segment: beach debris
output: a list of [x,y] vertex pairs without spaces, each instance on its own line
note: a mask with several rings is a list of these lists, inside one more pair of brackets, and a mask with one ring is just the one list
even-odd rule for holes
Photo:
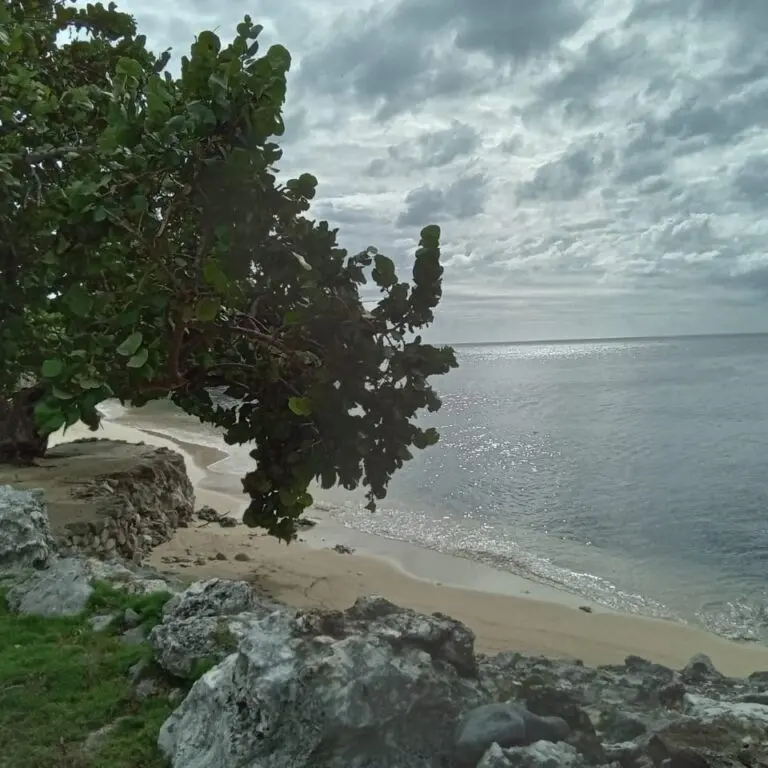
[[44,568],[56,550],[42,491],[19,490],[7,485],[0,485],[0,569],[23,568]]
[[582,612],[590,614],[593,613],[593,609],[589,606],[585,605],[580,605],[579,607],[578,605],[578,610],[582,611]]
[[296,522],[296,528],[299,530],[305,530],[316,526],[318,521],[305,517],[301,517]]
[[228,513],[223,514],[211,507],[206,505],[201,507],[197,512],[197,517],[207,523],[216,523],[223,527],[235,527],[240,524],[239,521]]
[[355,550],[351,547],[347,545],[339,543],[329,548],[340,554],[353,554]]

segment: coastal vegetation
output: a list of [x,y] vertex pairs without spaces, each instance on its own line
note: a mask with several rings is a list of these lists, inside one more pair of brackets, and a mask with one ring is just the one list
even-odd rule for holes
[[[452,349],[426,344],[419,334],[431,323],[441,298],[440,227],[422,228],[410,265],[410,280],[399,278],[394,260],[372,248],[350,255],[337,243],[337,230],[309,216],[318,181],[308,173],[282,180],[278,168],[290,54],[281,44],[260,49],[261,27],[246,15],[228,43],[211,31],[200,32],[172,74],[170,51],[153,54],[131,16],[103,4],[76,5],[66,0],[11,0],[0,7],[0,411],[0,461],[28,463],[45,454],[49,434],[81,421],[97,429],[100,403],[112,397],[136,407],[162,397],[221,430],[229,444],[253,444],[254,468],[242,480],[251,502],[244,520],[288,541],[295,535],[295,521],[310,503],[309,485],[365,487],[370,510],[383,498],[392,475],[418,450],[435,444],[439,434],[416,424],[418,412],[441,407],[429,380],[457,365]],[[215,388],[241,403],[237,409],[222,409],[210,395]]]

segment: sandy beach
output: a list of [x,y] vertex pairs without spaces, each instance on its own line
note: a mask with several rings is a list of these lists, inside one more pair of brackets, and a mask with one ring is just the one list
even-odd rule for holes
[[[439,612],[455,617],[474,629],[477,651],[491,653],[508,650],[581,660],[590,665],[617,663],[632,653],[679,669],[696,653],[707,653],[722,672],[740,677],[758,670],[768,670],[768,647],[730,641],[694,627],[669,621],[615,613],[570,594],[489,567],[343,528],[310,511],[317,524],[289,546],[243,525],[227,528],[205,523],[177,531],[175,537],[152,552],[148,564],[190,580],[216,577],[248,580],[260,592],[293,606],[345,609],[360,595],[377,594],[424,613]],[[128,424],[105,421],[97,434],[79,425],[56,437],[54,443],[85,437],[98,437],[170,447],[182,453],[195,488],[197,503],[239,516],[247,503],[239,492],[239,480],[233,476],[231,489],[223,487],[219,476],[214,491],[206,468],[221,457],[221,453],[210,446],[175,441]],[[353,554],[341,554],[332,548],[340,542],[356,549]]]

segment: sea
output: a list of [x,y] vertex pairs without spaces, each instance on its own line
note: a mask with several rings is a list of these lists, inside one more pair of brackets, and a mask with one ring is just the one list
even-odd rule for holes
[[[560,588],[610,608],[697,624],[729,638],[768,643],[768,336],[746,335],[467,345],[456,346],[459,368],[434,382],[444,404],[440,412],[423,417],[424,424],[439,428],[440,444],[420,453],[395,476],[388,495],[374,515],[363,509],[362,495],[338,490],[314,492],[322,512],[345,526],[480,562]],[[162,402],[142,408],[142,422],[177,439],[222,446],[220,435]],[[218,473],[241,475],[253,466],[246,447],[237,448],[211,468]]]

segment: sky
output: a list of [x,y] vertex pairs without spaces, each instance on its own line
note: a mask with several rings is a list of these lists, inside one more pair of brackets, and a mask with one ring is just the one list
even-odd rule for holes
[[175,3],[123,0],[118,8],[134,14],[151,47],[181,56],[202,29],[213,29],[228,41],[245,13],[264,26],[263,44],[282,43],[292,54],[281,170],[286,178],[306,171],[317,175],[320,184],[312,215],[339,227],[340,244],[354,252],[373,244],[407,272],[421,227],[437,222],[443,229],[444,296],[430,340],[464,342],[768,331],[768,59],[765,54],[768,0],[307,0],[189,0]]

